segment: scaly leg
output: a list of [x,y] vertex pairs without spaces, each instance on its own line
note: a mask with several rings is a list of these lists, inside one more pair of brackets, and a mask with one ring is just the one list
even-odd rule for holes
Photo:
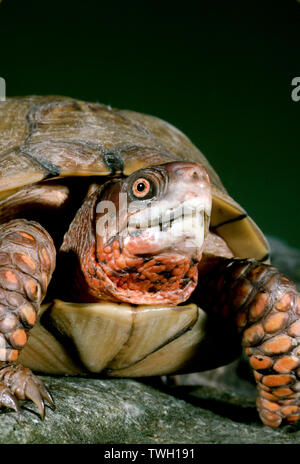
[[258,390],[257,405],[258,412],[264,424],[273,427],[278,427],[283,420],[287,423],[295,423],[299,419],[300,409],[300,295],[293,283],[279,273],[277,269],[271,266],[263,264],[251,259],[236,259],[216,258],[208,272],[200,276],[198,286],[195,294],[197,303],[206,311],[218,327],[228,328],[228,343],[230,347],[232,330],[239,335],[254,372]]
[[30,399],[38,406],[41,417],[44,417],[44,399],[53,407],[53,402],[50,395],[39,379],[28,369],[16,363],[20,351],[26,343],[29,331],[35,324],[40,305],[46,293],[48,285],[55,267],[55,260],[56,252],[52,239],[43,227],[36,222],[19,219],[0,225],[0,406],[12,408],[20,413],[18,400]]

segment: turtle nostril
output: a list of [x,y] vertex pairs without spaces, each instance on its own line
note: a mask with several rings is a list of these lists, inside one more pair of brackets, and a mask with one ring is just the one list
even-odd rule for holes
[[171,175],[175,176],[175,178],[184,180],[187,182],[198,182],[203,180],[209,182],[208,175],[204,167],[198,163],[192,162],[175,162],[173,163],[166,164],[168,170]]
[[194,171],[192,175],[192,176],[194,179],[198,179],[199,177],[198,172],[196,171]]
[[199,179],[200,178],[200,174],[197,169],[184,166],[179,168],[174,171],[176,175],[182,177],[182,176],[186,176],[187,178],[191,178],[195,180]]

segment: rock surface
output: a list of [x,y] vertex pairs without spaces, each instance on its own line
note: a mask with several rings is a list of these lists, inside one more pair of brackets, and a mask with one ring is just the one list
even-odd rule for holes
[[[47,408],[44,422],[37,415],[35,406],[29,402],[23,402],[23,422],[19,424],[15,413],[11,411],[0,411],[0,443],[11,444],[19,443],[34,444],[74,443],[95,444],[144,443],[149,444],[178,443],[300,443],[300,425],[286,426],[274,430],[262,425],[256,413],[255,402],[256,391],[245,362],[243,360],[209,373],[184,376],[181,387],[170,387],[158,382],[156,385],[137,380],[57,377],[41,376],[55,398],[56,408],[54,412]],[[277,239],[270,239],[273,252],[273,264],[300,285],[300,252],[289,248]]]

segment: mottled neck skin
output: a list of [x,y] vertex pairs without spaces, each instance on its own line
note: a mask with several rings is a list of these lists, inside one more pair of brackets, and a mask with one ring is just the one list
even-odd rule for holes
[[[61,251],[69,268],[67,272],[71,280],[71,296],[82,301],[93,301],[106,300],[136,304],[164,304],[177,305],[187,300],[197,285],[198,265],[202,257],[203,245],[208,228],[211,206],[211,193],[208,175],[203,167],[197,163],[175,162],[138,170],[126,179],[114,180],[96,189],[85,201],[75,217],[64,239]],[[74,260],[72,265],[70,257]]]

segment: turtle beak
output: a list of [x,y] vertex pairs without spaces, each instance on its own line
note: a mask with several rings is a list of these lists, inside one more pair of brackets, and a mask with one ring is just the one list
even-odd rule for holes
[[205,168],[198,163],[190,162],[173,162],[165,165],[168,175],[168,190],[166,194],[165,201],[169,204],[169,208],[174,208],[176,212],[175,204],[180,205],[183,212],[182,219],[182,223],[184,230],[184,238],[186,241],[186,249],[195,247],[197,251],[196,254],[201,257],[204,241],[209,229],[212,201],[212,197],[209,177]]

